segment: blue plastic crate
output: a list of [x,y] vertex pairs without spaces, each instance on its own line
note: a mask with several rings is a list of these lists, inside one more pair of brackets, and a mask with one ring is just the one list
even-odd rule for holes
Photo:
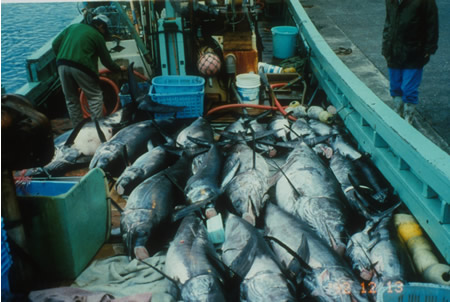
[[167,76],[157,76],[152,79],[152,85],[155,89],[155,93],[171,93],[194,92],[199,92],[204,90],[205,79],[203,77],[195,76],[188,76],[190,75],[182,76],[171,75]]
[[427,302],[431,301],[436,302],[450,302],[450,286],[447,286],[429,283],[424,283],[412,282],[399,287],[385,287],[379,290],[377,294],[377,302],[407,302],[411,301],[418,302]]
[[[150,95],[153,101],[162,104],[166,105],[179,106],[184,106],[183,110],[175,114],[175,118],[193,118],[198,117],[203,115],[203,110],[204,88],[200,91],[189,92],[173,93],[156,93],[153,84],[150,90]],[[166,118],[174,116],[174,113],[155,113],[155,119],[161,119]]]

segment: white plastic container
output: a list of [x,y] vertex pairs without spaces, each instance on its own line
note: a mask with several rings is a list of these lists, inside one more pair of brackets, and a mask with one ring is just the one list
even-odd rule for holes
[[222,218],[220,213],[217,214],[217,215],[210,218],[206,221],[207,227],[208,237],[213,244],[219,244],[223,243],[225,239],[225,235],[224,231]]
[[242,99],[243,103],[250,104],[257,104],[259,103],[260,81],[260,76],[256,74],[248,73],[243,74],[236,75],[236,84],[237,90]]
[[282,67],[266,63],[262,62],[259,62],[258,65],[258,70],[263,72],[266,73],[282,73],[283,69]]

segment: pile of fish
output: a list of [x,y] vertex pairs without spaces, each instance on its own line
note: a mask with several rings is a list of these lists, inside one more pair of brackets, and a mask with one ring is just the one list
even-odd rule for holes
[[[98,145],[94,152],[82,154],[89,157],[89,168],[101,168],[113,180],[116,191],[128,201],[121,214],[120,231],[129,258],[145,259],[151,255],[150,251],[165,225],[175,226],[177,233],[168,239],[165,274],[179,289],[178,298],[187,301],[295,301],[304,299],[314,301],[375,301],[377,293],[381,288],[413,281],[409,262],[405,261],[406,253],[398,243],[393,225],[392,216],[400,204],[392,188],[371,162],[369,157],[359,152],[338,121],[332,126],[311,118],[300,118],[293,122],[273,112],[272,117],[242,117],[224,129],[220,129],[203,117],[182,122],[172,119],[139,121],[123,127]],[[218,215],[223,218],[224,242],[212,242],[206,222]],[[107,125],[106,119],[100,125]]]
[[[130,258],[145,259],[156,237],[155,230],[162,225],[174,225],[179,229],[171,241],[167,252],[165,274],[179,287],[179,299],[186,301],[297,301],[303,299],[326,301],[376,301],[376,292],[385,287],[402,285],[414,280],[406,253],[397,240],[391,217],[400,204],[392,189],[367,156],[358,151],[342,127],[337,122],[333,126],[311,119],[302,119],[292,122],[273,113],[272,118],[242,118],[222,130],[215,129],[209,121],[200,117],[170,137],[152,129],[143,140],[132,134],[126,135],[137,140],[129,145],[147,145],[148,150],[139,152],[141,157],[129,167],[120,166],[122,172],[116,183],[119,193],[130,192],[121,219],[121,234]],[[205,222],[219,214],[223,217],[225,241],[213,244]],[[166,129],[172,127],[169,120],[146,122],[159,124],[153,129]],[[103,149],[107,147],[105,142],[98,152],[107,158],[115,158]],[[94,155],[91,168],[99,165],[98,155]],[[101,165],[107,172],[113,173],[113,167]],[[153,144],[145,144],[144,140],[151,140]],[[166,140],[158,145],[157,141],[162,138]]]

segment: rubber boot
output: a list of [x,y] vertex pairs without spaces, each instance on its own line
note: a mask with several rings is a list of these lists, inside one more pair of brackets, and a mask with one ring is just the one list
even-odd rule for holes
[[393,98],[394,104],[394,110],[398,115],[403,116],[403,111],[404,103],[401,96],[396,96]]
[[405,103],[404,108],[404,119],[410,124],[412,124],[414,116],[415,108],[416,104],[409,103]]

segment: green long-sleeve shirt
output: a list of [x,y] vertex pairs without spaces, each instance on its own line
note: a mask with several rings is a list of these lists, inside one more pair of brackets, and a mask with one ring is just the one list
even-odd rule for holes
[[57,36],[52,43],[52,47],[56,55],[57,64],[70,65],[91,74],[98,76],[98,60],[100,57],[100,60],[105,67],[112,71],[121,71],[120,66],[113,61],[107,49],[104,38],[100,32],[92,26],[80,23],[70,25]]

